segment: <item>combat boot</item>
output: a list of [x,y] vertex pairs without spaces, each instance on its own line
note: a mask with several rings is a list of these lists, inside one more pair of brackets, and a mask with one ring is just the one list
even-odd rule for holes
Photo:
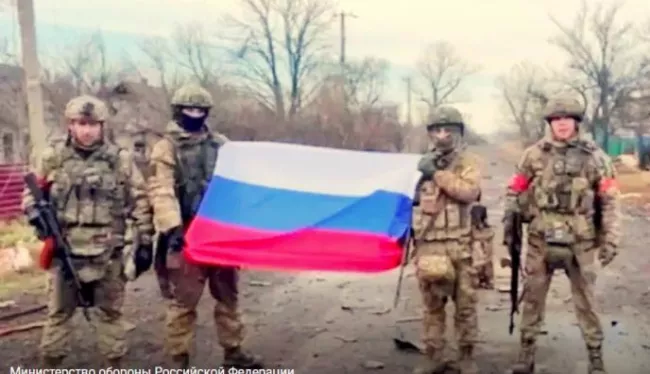
[[243,350],[239,347],[234,348],[229,348],[224,351],[224,361],[223,365],[226,369],[230,368],[245,369],[260,369],[264,368],[263,366],[261,357],[254,355]]
[[172,356],[172,362],[173,360],[175,366],[179,369],[188,369],[189,367],[189,354],[187,353],[180,353],[182,354],[177,354]]
[[422,364],[418,366],[414,369],[413,374],[445,374],[448,370],[453,369],[452,365],[445,359],[442,350],[434,352],[427,352],[427,356],[425,360]]
[[479,374],[479,369],[474,357],[473,350],[474,352],[474,348],[471,344],[467,346],[460,346],[460,353],[459,366],[461,374]]
[[53,356],[44,355],[41,359],[43,368],[50,369],[55,369],[60,367],[64,359],[64,356]]
[[607,371],[605,370],[604,363],[602,357],[602,351],[600,346],[595,348],[588,348],[588,356],[589,360],[588,369],[588,374],[607,374]]
[[517,362],[513,365],[512,370],[512,374],[533,374],[535,370],[535,364],[534,360],[536,347],[535,342],[529,341],[524,341],[521,345]]

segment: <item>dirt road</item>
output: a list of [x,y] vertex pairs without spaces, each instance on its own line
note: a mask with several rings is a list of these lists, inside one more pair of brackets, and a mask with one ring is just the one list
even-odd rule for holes
[[[375,372],[409,373],[420,358],[418,354],[402,352],[395,349],[392,339],[400,331],[408,338],[418,341],[421,322],[412,320],[420,315],[420,302],[414,279],[410,275],[406,280],[401,304],[397,311],[390,311],[398,271],[387,273],[373,276],[342,274],[281,274],[266,272],[247,272],[242,280],[243,306],[248,327],[248,347],[264,356],[270,367],[293,369],[298,374],[370,373]],[[626,213],[623,252],[611,267],[603,270],[598,280],[597,295],[606,336],[605,357],[610,373],[621,374],[650,373],[650,329],[648,309],[650,305],[650,258],[647,254],[647,220],[630,209]],[[546,328],[549,332],[539,340],[539,364],[541,373],[586,373],[585,350],[569,298],[568,282],[562,274],[554,279],[548,305]],[[164,305],[153,276],[147,275],[130,285],[125,311],[127,320],[136,326],[128,333],[131,348],[124,367],[133,368],[169,367],[161,351]],[[477,347],[481,373],[504,373],[515,358],[519,335],[508,336],[508,294],[495,291],[481,291],[480,309],[481,344]],[[484,172],[484,199],[490,210],[491,220],[495,225],[501,215],[503,186],[513,167],[499,158],[494,148],[486,146],[477,150],[487,162]],[[198,368],[217,368],[221,361],[221,352],[217,344],[211,319],[212,301],[206,297],[201,304],[193,365]],[[0,340],[0,373],[6,373],[11,366],[33,367],[37,356],[37,348],[40,331],[36,331],[11,336]],[[96,367],[99,359],[91,330],[78,315],[79,324],[73,355],[65,362],[70,368]],[[497,269],[498,285],[506,285],[509,280],[507,270]],[[496,258],[500,257],[505,249],[498,247]]]

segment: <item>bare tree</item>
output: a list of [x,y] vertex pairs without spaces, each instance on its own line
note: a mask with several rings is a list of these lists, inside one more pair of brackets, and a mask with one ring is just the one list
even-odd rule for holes
[[564,25],[552,17],[553,22],[559,30],[559,34],[551,39],[552,43],[563,51],[568,58],[568,69],[564,82],[589,102],[588,125],[593,130],[602,130],[604,147],[607,147],[608,136],[615,124],[621,125],[622,114],[629,101],[631,93],[636,90],[636,82],[648,65],[639,57],[638,38],[632,23],[620,20],[619,13],[622,5],[619,3],[606,7],[601,3],[596,4],[590,12],[587,2],[583,0],[581,9],[576,16],[572,25]]
[[[174,91],[187,81],[189,74],[180,66],[176,62],[178,58],[175,52],[174,46],[165,39],[160,37],[146,39],[140,46],[140,50],[151,65],[146,67],[152,71],[161,88],[164,95],[162,102],[155,105],[159,110],[168,111],[170,101]],[[143,64],[137,64],[133,63],[133,66],[137,66],[136,70],[143,76],[148,75],[141,69]]]
[[370,108],[376,106],[382,98],[387,81],[387,77],[389,68],[389,62],[385,60],[371,57],[367,57],[360,61],[348,63],[344,74],[346,94],[350,105],[355,108]]
[[188,72],[191,77],[199,83],[206,87],[217,83],[220,77],[219,71],[221,65],[216,53],[217,48],[207,35],[205,28],[200,25],[193,24],[179,27],[174,31],[173,40],[175,49],[174,54],[176,62]]
[[524,143],[529,143],[538,139],[543,135],[545,123],[542,118],[542,110],[552,89],[549,87],[547,74],[539,67],[528,62],[522,62],[512,67],[509,73],[498,78],[497,82],[504,113],[508,121],[518,129],[521,138]]
[[74,83],[76,90],[76,94],[90,94],[100,96],[105,96],[120,77],[121,69],[109,57],[105,41],[101,32],[95,32],[78,42],[66,47],[67,52],[62,58],[62,65],[60,68],[60,72],[71,77]]
[[422,99],[428,106],[429,112],[441,105],[451,102],[453,97],[466,79],[478,71],[478,68],[471,65],[458,55],[451,43],[443,41],[439,41],[428,45],[424,50],[416,63],[416,67],[419,73],[420,85],[425,86],[420,90],[427,93],[421,93]]
[[226,18],[226,33],[230,36],[225,39],[235,58],[236,73],[245,80],[245,88],[259,103],[272,112],[280,119],[294,116],[315,91],[310,85],[319,77],[319,70],[323,65],[327,48],[326,37],[334,19],[333,5],[329,0],[239,0],[242,10],[243,16],[237,17],[230,15]]
[[160,85],[160,89],[151,87],[140,87],[140,95],[135,97],[130,101],[141,100],[145,97],[150,103],[150,108],[169,118],[169,108],[173,94],[182,84],[191,81],[201,84],[211,93],[215,102],[215,109],[210,112],[210,124],[222,128],[234,115],[234,109],[239,109],[238,105],[232,103],[241,96],[234,89],[226,84],[227,77],[223,67],[219,52],[220,47],[215,44],[204,27],[195,24],[184,26],[178,26],[169,40],[161,38],[149,38],[139,46],[144,58],[149,64],[139,64],[131,62],[132,70],[137,71],[142,78],[153,75]]

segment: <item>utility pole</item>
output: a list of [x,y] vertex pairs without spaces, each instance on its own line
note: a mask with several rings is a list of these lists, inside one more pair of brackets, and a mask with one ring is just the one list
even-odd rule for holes
[[345,89],[346,59],[346,26],[345,21],[347,16],[358,18],[355,14],[350,13],[342,11],[339,13],[340,21],[340,88],[342,93],[343,99],[344,108],[347,110],[348,99],[346,90]]
[[407,123],[409,127],[413,125],[412,118],[412,78],[410,77],[406,77],[405,79],[407,87]]
[[18,0],[16,4],[18,14],[21,38],[21,47],[22,61],[25,79],[24,81],[27,99],[28,108],[30,155],[31,164],[35,163],[35,159],[36,152],[43,149],[46,145],[47,139],[47,131],[45,125],[43,109],[43,98],[41,88],[40,69],[40,65],[38,60],[34,10],[33,0]]
[[342,69],[344,69],[346,61],[346,26],[345,21],[347,16],[355,18],[359,18],[355,14],[341,11],[339,14],[340,20],[340,64]]

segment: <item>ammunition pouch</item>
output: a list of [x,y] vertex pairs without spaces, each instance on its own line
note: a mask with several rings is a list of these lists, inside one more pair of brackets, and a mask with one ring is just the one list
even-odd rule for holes
[[418,278],[428,281],[435,282],[453,283],[455,281],[456,275],[454,266],[449,256],[445,254],[428,254],[417,257],[416,261],[416,269]]
[[547,263],[552,264],[569,263],[574,257],[574,253],[571,247],[563,246],[551,245],[547,245],[546,250],[546,259]]

